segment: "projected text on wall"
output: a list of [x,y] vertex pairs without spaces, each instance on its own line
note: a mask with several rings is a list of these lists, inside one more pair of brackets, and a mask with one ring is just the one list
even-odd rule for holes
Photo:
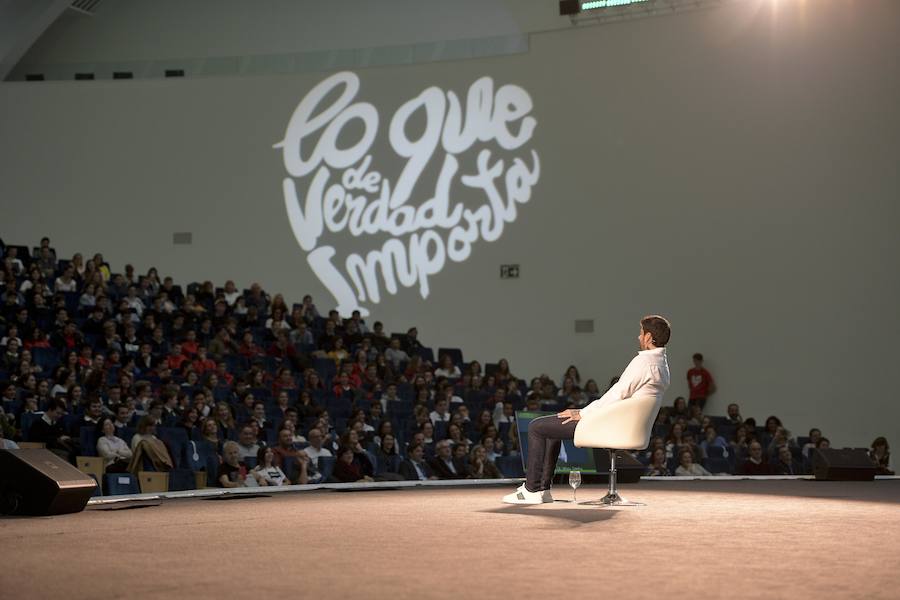
[[[464,103],[454,91],[431,86],[395,109],[387,125],[388,143],[395,156],[374,155],[381,115],[374,104],[357,100],[361,81],[353,72],[341,72],[328,77],[305,95],[291,116],[283,140],[273,146],[280,149],[287,174],[282,187],[289,223],[311,269],[335,298],[338,311],[345,316],[358,309],[364,315],[387,294],[396,294],[399,286],[416,287],[423,300],[429,296],[429,281],[450,262],[466,262],[478,241],[491,242],[501,238],[505,225],[516,220],[519,204],[527,203],[541,172],[538,153],[527,147],[536,127],[530,95],[518,85],[495,85],[491,77],[481,77],[469,86]],[[380,172],[385,164],[401,164],[396,175]],[[433,182],[419,180],[432,164]],[[342,246],[354,248],[341,258]],[[471,200],[465,203],[456,199],[464,195]]]

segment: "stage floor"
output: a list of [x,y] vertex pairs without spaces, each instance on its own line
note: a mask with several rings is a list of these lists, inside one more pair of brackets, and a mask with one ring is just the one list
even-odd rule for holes
[[[176,499],[136,510],[94,504],[82,513],[53,517],[0,519],[0,597],[12,599],[57,598],[220,598],[257,597],[430,599],[435,598],[659,598],[695,596],[702,598],[898,598],[900,579],[900,480],[868,482],[746,481],[648,481],[620,487],[625,497],[648,504],[644,507],[611,509],[571,504],[571,488],[558,488],[554,505],[506,506],[498,499],[511,488],[487,487],[289,493],[234,499]],[[599,486],[579,489],[579,500],[601,497],[605,490]]]

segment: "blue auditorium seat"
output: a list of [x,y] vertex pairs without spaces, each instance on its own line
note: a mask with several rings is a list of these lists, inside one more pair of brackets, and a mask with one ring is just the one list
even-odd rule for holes
[[80,455],[94,457],[98,456],[96,445],[98,438],[96,428],[86,426],[82,426],[79,431]]
[[724,458],[724,448],[717,446],[708,446],[706,450],[707,456],[710,458]]
[[322,473],[322,482],[327,482],[331,478],[336,460],[336,458],[332,456],[333,457],[318,457],[318,468],[320,473]]
[[169,491],[183,491],[196,489],[196,482],[194,472],[188,469],[176,469],[169,472]]
[[30,432],[31,426],[35,420],[41,418],[42,413],[25,413],[21,415],[20,422],[20,426],[21,428],[23,441],[30,441]]
[[187,431],[180,427],[157,427],[157,436],[165,443],[169,450],[173,461],[174,468],[178,469],[185,466],[185,448],[188,443]]
[[136,477],[129,473],[107,473],[105,476],[106,488],[109,495],[115,495],[136,494],[140,493],[139,483]]
[[723,473],[731,473],[731,464],[727,459],[719,457],[720,458],[706,458],[702,460],[703,467],[712,474]]
[[496,458],[495,464],[502,475],[507,478],[513,478],[524,477],[524,470],[522,466],[522,460],[520,456],[505,456]]

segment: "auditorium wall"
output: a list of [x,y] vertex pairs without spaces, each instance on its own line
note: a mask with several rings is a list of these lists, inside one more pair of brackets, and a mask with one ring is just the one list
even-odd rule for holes
[[[684,375],[694,351],[703,352],[720,385],[710,409],[719,414],[733,400],[759,420],[776,413],[799,435],[818,425],[838,445],[866,445],[878,434],[900,445],[900,409],[889,376],[900,362],[897,271],[900,138],[900,70],[900,4],[889,1],[764,1],[531,36],[529,53],[494,58],[289,76],[0,84],[1,238],[29,245],[48,234],[61,255],[102,251],[117,271],[128,261],[142,272],[152,265],[181,281],[233,279],[244,288],[255,281],[293,301],[310,292],[320,308],[364,309],[394,332],[415,324],[428,346],[458,346],[484,363],[506,356],[516,374],[560,376],[569,363],[603,383],[618,372],[635,352],[638,318],[651,311],[668,315],[674,326],[669,355],[674,380],[666,401],[686,392]],[[380,256],[392,265],[394,293],[376,261]],[[574,321],[593,319],[594,333],[574,333]],[[504,264],[519,265],[519,278],[500,279]],[[191,245],[172,244],[175,232],[191,232]]]

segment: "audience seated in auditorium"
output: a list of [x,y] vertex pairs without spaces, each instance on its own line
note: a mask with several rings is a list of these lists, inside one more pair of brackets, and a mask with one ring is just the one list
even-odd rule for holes
[[[473,465],[480,471],[494,471],[494,460],[519,453],[514,414],[515,410],[557,410],[565,406],[582,406],[602,393],[593,379],[585,382],[573,364],[557,383],[545,374],[532,378],[526,391],[503,358],[483,371],[477,359],[456,366],[448,353],[441,353],[439,365],[432,365],[415,326],[390,340],[381,321],[370,328],[357,312],[347,320],[331,309],[325,319],[308,295],[291,307],[280,294],[267,294],[257,283],[242,291],[231,280],[218,290],[210,280],[180,288],[169,276],[161,279],[153,267],[143,276],[130,264],[117,274],[99,253],[86,262],[78,253],[69,261],[58,261],[44,240],[31,258],[14,251],[0,271],[0,377],[12,382],[4,387],[0,434],[7,439],[25,439],[55,397],[63,404],[59,439],[67,439],[72,448],[56,450],[74,459],[80,430],[111,414],[114,436],[140,445],[148,431],[130,437],[136,424],[148,416],[159,429],[180,428],[190,440],[209,440],[220,463],[226,441],[239,441],[239,459],[251,457],[267,445],[276,426],[286,428],[287,448],[276,437],[272,464],[278,465],[285,451],[292,453],[290,478],[302,479],[295,455],[304,453],[308,481],[318,481],[317,460],[337,448],[336,440],[354,430],[353,462],[358,466],[387,463],[415,480],[423,470],[434,476],[423,457],[446,452],[440,442],[449,441],[451,475],[466,477]],[[768,419],[765,431],[758,434],[753,419],[742,420],[738,405],[729,405],[725,420],[702,414],[702,404],[679,398],[659,412],[656,424],[671,429],[666,439],[670,456],[691,448],[695,463],[733,434],[728,451],[742,467],[751,441],[759,437],[764,455],[771,450],[773,468],[779,445],[796,445],[777,418]],[[418,464],[410,461],[405,452],[423,441]],[[390,436],[403,461],[386,460]],[[296,446],[306,441],[300,431],[310,431],[310,446],[301,450]],[[804,455],[818,442],[812,431]],[[664,468],[649,452],[643,459]],[[483,446],[477,453],[469,449],[472,442]],[[167,447],[157,438],[160,457]],[[135,469],[147,466],[142,455]],[[483,450],[485,467],[477,468]],[[693,441],[698,424],[703,434]],[[167,469],[164,458],[155,468]],[[315,357],[330,358],[330,366]]]

